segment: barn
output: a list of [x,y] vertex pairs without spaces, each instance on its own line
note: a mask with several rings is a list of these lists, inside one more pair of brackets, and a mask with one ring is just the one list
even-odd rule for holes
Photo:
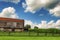
[[3,31],[23,31],[24,29],[24,20],[20,19],[7,18],[4,18],[0,17],[0,30]]

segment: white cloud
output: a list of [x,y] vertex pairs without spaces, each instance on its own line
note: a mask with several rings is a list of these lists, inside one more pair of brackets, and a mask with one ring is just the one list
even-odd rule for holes
[[41,21],[41,23],[37,25],[39,28],[48,28],[47,25],[47,21]]
[[25,25],[28,25],[26,24],[31,25],[31,28],[34,28],[36,26],[39,28],[47,28],[47,24],[46,21],[42,21],[40,24],[34,23],[33,22],[29,20],[25,20]]
[[55,28],[55,25],[54,20],[50,20],[52,21],[48,22],[47,27],[50,28]]
[[50,14],[52,14],[57,17],[60,17],[60,5],[58,5],[54,8],[49,10],[50,12]]
[[23,2],[22,5],[23,8],[26,8],[27,5]]
[[20,0],[0,0],[2,1],[9,2],[16,3],[16,4],[20,2]]
[[35,28],[33,27],[37,24],[35,24],[31,21],[29,20],[25,20],[25,25],[31,25],[31,28]]
[[56,23],[56,28],[60,28],[60,21],[59,19]]
[[7,7],[9,8],[5,8],[1,11],[3,12],[0,12],[0,17],[12,18],[18,18],[17,14],[15,12],[16,10],[12,7]]
[[[49,10],[50,14],[51,14],[57,17],[60,17],[60,0],[25,0],[26,2],[27,3],[22,3],[23,8],[25,8],[25,11],[23,12],[30,12],[35,13],[35,12],[43,7],[48,10]],[[59,6],[56,6],[57,5]]]
[[60,21],[59,19],[56,23],[56,25],[60,25]]
[[33,22],[29,20],[25,20],[25,25],[29,24],[30,26],[31,24],[31,28],[35,28],[33,27],[36,26],[39,28],[45,28],[43,29],[52,28],[56,28],[60,29],[60,20],[57,20],[55,23],[54,20],[51,20],[51,21],[47,23],[47,21],[41,21],[41,23],[37,24],[38,23],[33,23]]
[[[43,7],[48,8],[49,8],[49,6],[53,4],[56,4],[60,1],[58,0],[25,0],[26,2],[27,7],[25,8],[25,12],[30,12],[35,13],[36,11],[37,10]],[[23,4],[23,6],[24,6],[24,5]]]

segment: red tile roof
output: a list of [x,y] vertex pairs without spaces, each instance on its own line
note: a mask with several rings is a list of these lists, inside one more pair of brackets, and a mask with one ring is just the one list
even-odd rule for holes
[[0,20],[3,21],[15,22],[24,22],[24,20],[18,19],[8,18],[4,18],[0,17]]

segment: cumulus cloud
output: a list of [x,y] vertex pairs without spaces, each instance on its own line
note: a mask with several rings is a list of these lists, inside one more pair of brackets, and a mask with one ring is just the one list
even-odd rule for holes
[[11,18],[18,18],[17,14],[15,12],[16,10],[12,7],[7,7],[9,8],[5,8],[1,11],[3,12],[0,12],[0,17]]
[[48,28],[47,25],[47,21],[41,21],[41,23],[36,25],[39,27],[40,28]]
[[36,24],[29,20],[25,20],[25,25],[24,23],[25,27],[27,25],[31,25],[31,28],[35,28],[33,27],[37,25]]
[[49,27],[47,28],[56,28],[55,25],[54,20],[50,20],[52,21],[48,22],[47,26]]
[[[28,12],[29,11],[33,13],[37,10],[43,7],[47,8],[51,8],[55,6],[57,6],[55,5],[59,3],[59,0],[25,0],[26,2],[27,7],[25,8],[26,10],[24,11]],[[24,5],[23,4],[23,6],[24,6]]]
[[56,28],[60,28],[60,21],[59,19],[56,23]]
[[16,3],[16,4],[20,2],[20,0],[2,0],[0,1],[9,2]]
[[57,17],[60,17],[60,4],[58,5],[54,8],[49,10],[50,12],[50,14],[52,14]]
[[[22,5],[25,10],[25,12],[30,12],[34,13],[38,10],[42,8],[42,7],[45,8],[51,12],[51,14],[53,14],[55,16],[60,16],[60,0],[25,0],[26,3],[22,3]],[[59,6],[55,6],[58,5],[59,4]],[[56,11],[56,9],[57,9],[57,10]]]
[[56,28],[60,29],[60,20],[57,20],[55,23],[54,20],[52,20],[49,22],[45,21],[41,21],[41,23],[37,24],[38,23],[33,23],[33,22],[29,20],[25,20],[25,25],[29,24],[30,26],[31,24],[31,28],[35,28],[33,27],[36,26],[39,28],[45,28],[43,29],[52,28]]

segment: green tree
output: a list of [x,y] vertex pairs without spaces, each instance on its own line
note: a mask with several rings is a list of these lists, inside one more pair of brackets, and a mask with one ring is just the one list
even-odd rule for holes
[[27,29],[29,31],[31,28],[31,26],[27,24],[24,28],[25,29]]
[[38,29],[37,25],[36,27],[35,25],[34,29]]
[[31,26],[27,24],[25,27],[25,30],[26,28],[29,33],[29,37],[30,35]]
[[39,35],[39,29],[36,25],[34,28],[34,32],[38,33],[37,34],[38,37]]
[[49,28],[48,31],[49,34],[50,32],[52,35],[53,37],[54,35],[55,34],[57,33],[57,29],[55,28]]

